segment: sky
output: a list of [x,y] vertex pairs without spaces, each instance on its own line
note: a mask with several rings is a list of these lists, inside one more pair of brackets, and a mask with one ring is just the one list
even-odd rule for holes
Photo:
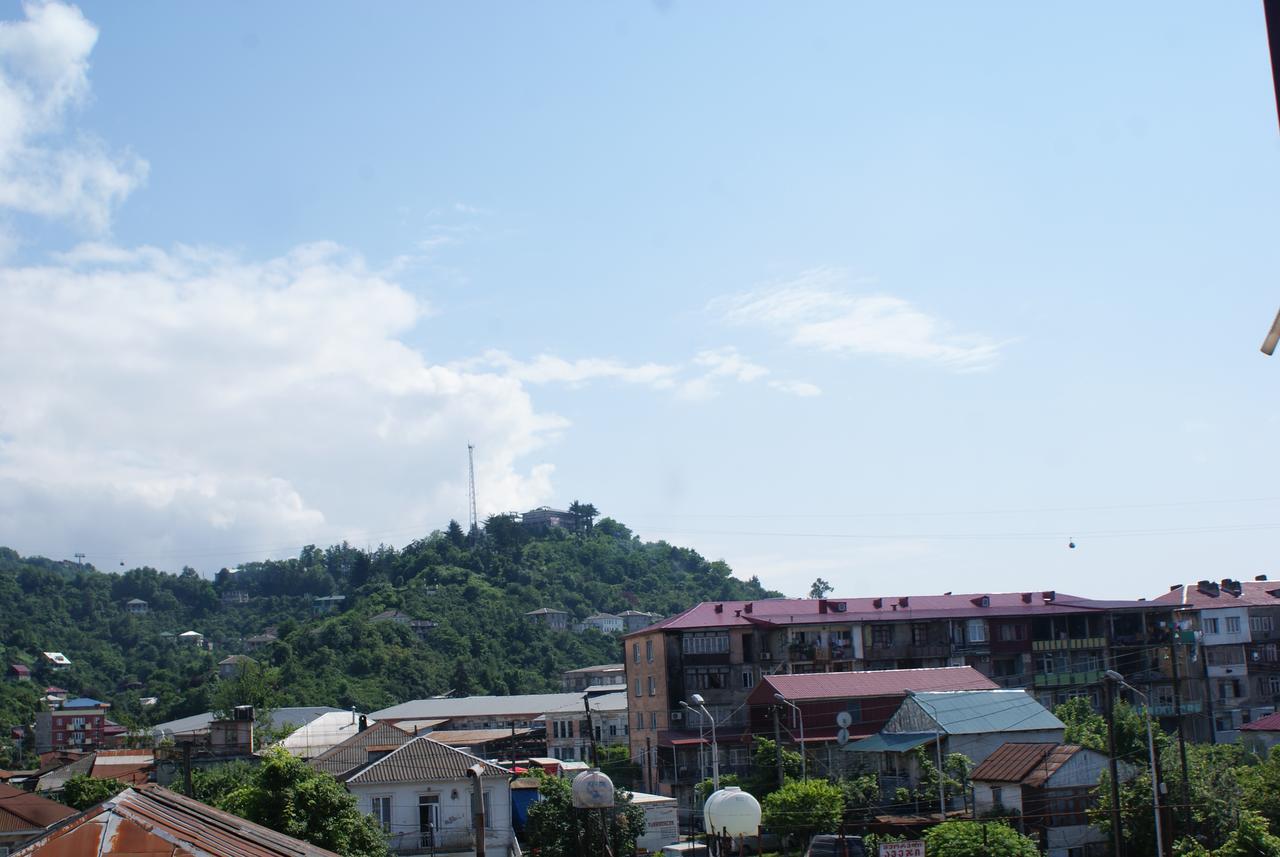
[[0,545],[62,560],[81,552],[96,567],[217,568],[296,553],[305,544],[402,545],[467,515],[467,443],[474,444],[479,514],[590,502],[643,537],[690,547],[791,596],[821,577],[846,596],[1053,589],[1092,597],[1153,598],[1178,581],[1278,574],[1280,364],[1258,352],[1280,300],[1280,142],[1261,3],[547,3],[3,3],[0,12]]

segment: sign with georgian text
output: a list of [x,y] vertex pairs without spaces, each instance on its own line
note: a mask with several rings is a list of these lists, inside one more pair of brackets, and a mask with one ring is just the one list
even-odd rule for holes
[[920,840],[903,841],[884,843],[880,843],[878,857],[925,857],[926,853],[924,841]]

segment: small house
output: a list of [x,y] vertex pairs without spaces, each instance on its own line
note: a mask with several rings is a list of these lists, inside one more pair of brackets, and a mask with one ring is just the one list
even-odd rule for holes
[[544,623],[551,630],[568,630],[569,612],[552,608],[543,607],[524,613],[531,621]]
[[138,598],[130,598],[125,603],[125,608],[126,612],[132,615],[146,615],[149,611],[149,603],[145,600]]
[[203,647],[205,638],[203,634],[193,630],[188,630],[177,635],[177,640],[180,644],[198,647]]
[[625,624],[623,618],[613,614],[599,612],[586,618],[582,623],[585,628],[592,628],[603,634],[617,634],[623,632]]
[[312,609],[313,615],[319,616],[334,612],[341,609],[345,601],[345,596],[341,595],[331,595],[312,598]]
[[31,681],[31,671],[29,667],[23,664],[11,664],[7,672],[6,677],[13,681]]
[[249,664],[254,663],[253,659],[243,655],[231,655],[218,662],[218,671],[220,679],[231,679],[236,677]]
[[1241,726],[1241,735],[1245,748],[1261,757],[1266,758],[1272,748],[1280,743],[1280,713],[1273,713]]
[[42,662],[46,667],[55,671],[65,670],[71,666],[71,662],[62,652],[42,652]]

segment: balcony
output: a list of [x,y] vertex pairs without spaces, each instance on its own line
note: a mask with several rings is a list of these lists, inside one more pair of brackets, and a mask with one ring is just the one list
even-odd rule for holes
[[944,643],[911,644],[907,643],[896,643],[890,646],[872,646],[866,650],[867,659],[883,660],[928,659],[947,658],[951,652],[951,647]]
[[1029,674],[1017,674],[1019,675],[991,676],[989,678],[1003,688],[1010,689],[1020,689],[1030,687],[1033,682],[1033,676]]
[[[1156,717],[1171,717],[1176,716],[1175,704],[1171,703],[1157,703],[1150,706],[1151,713]],[[1202,702],[1198,700],[1183,700],[1181,703],[1181,710],[1183,715],[1194,714],[1198,714],[1202,712],[1203,708]]]
[[1104,673],[1100,670],[1090,670],[1086,671],[1037,674],[1034,679],[1035,688],[1048,688],[1074,686],[1081,686],[1099,683],[1102,679]]
[[[409,855],[432,855],[458,853],[474,854],[475,850],[475,839],[473,829],[464,827],[438,827],[440,828],[391,835],[388,839],[388,850],[398,857],[409,857]],[[485,839],[491,842],[497,839],[496,831],[486,830]]]
[[1106,647],[1106,640],[1102,637],[1088,637],[1084,638],[1059,639],[1055,640],[1036,640],[1032,642],[1032,650],[1036,652],[1083,649],[1102,649]]

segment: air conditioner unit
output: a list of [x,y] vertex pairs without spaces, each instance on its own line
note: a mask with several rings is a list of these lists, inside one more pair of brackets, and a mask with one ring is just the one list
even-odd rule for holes
[[842,613],[847,612],[847,602],[833,602],[829,605],[833,612]]
[[767,661],[772,659],[772,655],[770,651],[765,651],[760,653],[760,659],[763,661]]
[[670,714],[670,720],[674,723],[683,721],[683,711],[672,711]]

